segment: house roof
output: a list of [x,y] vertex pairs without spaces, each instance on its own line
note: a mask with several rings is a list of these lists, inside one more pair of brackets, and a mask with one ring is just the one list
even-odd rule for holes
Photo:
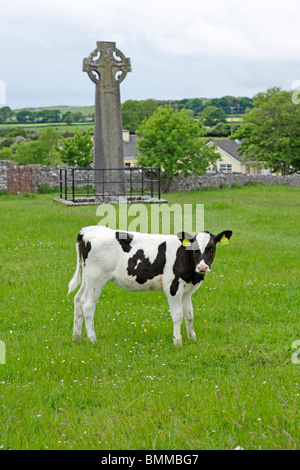
[[[225,139],[214,139],[209,142],[214,142],[223,150],[239,162],[242,163],[243,155],[239,155],[237,150],[241,146],[241,142],[235,140]],[[136,142],[140,137],[134,134],[130,134],[129,141],[123,141],[123,146],[124,158],[132,157],[134,153],[138,153],[136,149]]]
[[215,142],[218,146],[219,147],[242,164],[244,156],[239,154],[237,150],[238,150],[242,143],[236,140],[224,139],[213,139],[215,140],[211,140],[211,142]]
[[123,146],[124,158],[128,157],[132,157],[135,152],[137,152],[138,153],[136,149],[136,142],[139,137],[138,136],[134,134],[135,135],[130,134],[129,139],[129,141],[124,141],[123,139]]

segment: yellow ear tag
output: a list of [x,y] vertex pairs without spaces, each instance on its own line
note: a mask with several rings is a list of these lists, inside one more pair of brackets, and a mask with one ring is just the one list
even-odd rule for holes
[[230,243],[229,242],[228,238],[224,235],[223,235],[220,241],[221,246],[222,245],[226,245]]
[[182,244],[185,248],[187,246],[191,246],[191,242],[186,238],[184,238],[183,242],[182,240]]

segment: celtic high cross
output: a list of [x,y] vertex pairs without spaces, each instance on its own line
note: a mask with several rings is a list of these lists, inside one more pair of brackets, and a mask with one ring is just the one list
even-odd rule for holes
[[[130,59],[125,57],[123,53],[116,48],[115,42],[97,42],[97,47],[89,56],[83,60],[83,71],[87,72],[90,78],[96,84],[95,97],[95,116],[94,139],[94,158],[95,178],[95,193],[100,193],[103,189],[103,183],[99,184],[100,179],[98,170],[102,169],[123,168],[124,164],[122,129],[122,121],[120,95],[120,84],[131,70],[131,66]],[[105,189],[111,194],[125,194],[125,186],[124,171],[116,172],[112,172],[104,171],[102,177],[116,182],[111,185],[105,184]]]

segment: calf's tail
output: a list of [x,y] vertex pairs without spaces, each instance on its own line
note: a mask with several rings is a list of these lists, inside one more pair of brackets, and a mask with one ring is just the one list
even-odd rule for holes
[[79,247],[79,243],[77,241],[76,245],[77,259],[77,263],[76,270],[73,277],[69,283],[69,286],[68,295],[76,289],[79,285],[81,281],[81,255]]

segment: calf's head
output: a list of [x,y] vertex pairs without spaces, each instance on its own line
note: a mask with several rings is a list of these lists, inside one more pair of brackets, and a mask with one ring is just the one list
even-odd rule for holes
[[193,263],[195,267],[195,272],[203,274],[210,272],[211,270],[210,268],[215,256],[217,243],[221,241],[221,244],[227,244],[232,235],[232,231],[226,230],[216,235],[214,235],[207,231],[203,232],[199,232],[194,236],[186,232],[179,232],[177,235],[182,244],[190,253],[193,258]]

